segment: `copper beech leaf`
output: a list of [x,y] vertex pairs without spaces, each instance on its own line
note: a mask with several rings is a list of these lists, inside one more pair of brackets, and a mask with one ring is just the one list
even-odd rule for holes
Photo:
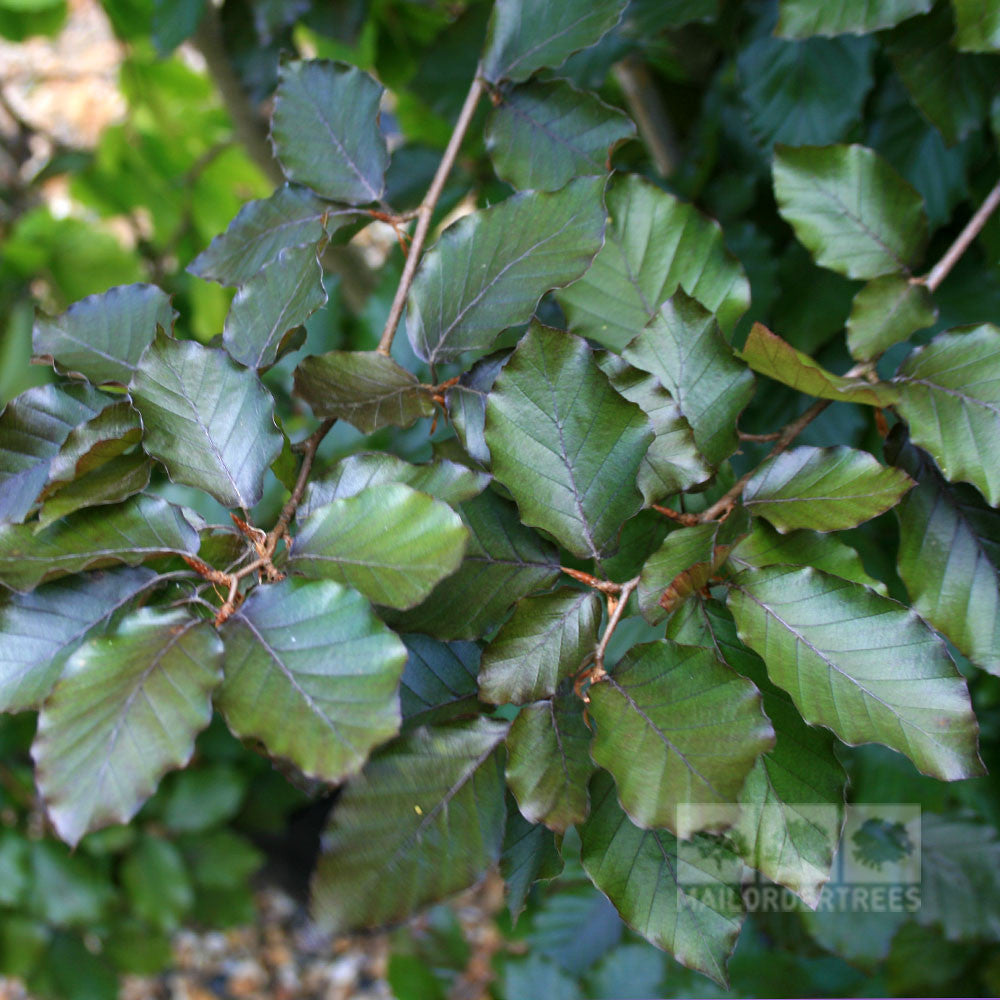
[[127,823],[154,790],[165,771],[186,765],[194,752],[194,737],[211,721],[211,693],[221,678],[221,641],[210,622],[189,617],[186,611],[148,608],[133,612],[112,635],[89,639],[68,658],[62,677],[42,708],[32,750],[39,786],[49,816],[60,836],[74,846],[86,832],[114,823]]
[[359,770],[373,748],[397,733],[401,719],[397,691],[407,652],[399,638],[377,620],[361,594],[330,580],[287,579],[277,584],[256,587],[221,629],[225,647],[223,663],[225,679],[215,700],[231,730],[240,738],[260,739],[270,754],[289,760],[305,775],[334,783]]
[[280,68],[271,127],[271,137],[276,155],[288,179],[307,186],[324,197],[354,205],[360,205],[378,201],[385,191],[384,174],[389,162],[386,141],[376,121],[383,88],[369,74],[353,66],[327,60],[284,61]]
[[421,417],[431,416],[434,412],[431,390],[420,383],[416,377],[389,357],[374,351],[334,351],[305,358],[295,370],[295,393],[309,404],[316,416],[339,418],[347,421],[363,433],[368,434],[387,426],[408,427]]
[[932,0],[879,0],[878,4],[865,0],[848,0],[834,5],[815,0],[781,0],[779,7],[779,19],[776,31],[781,36],[791,38],[806,38],[816,35],[864,34],[893,26],[903,20],[928,11],[932,5]]
[[774,745],[774,731],[762,711],[757,687],[720,661],[711,649],[663,640],[632,647],[608,676],[590,686],[590,713],[595,729],[592,758],[614,776],[620,800],[632,821],[642,828],[665,827],[684,840],[700,830],[724,828],[732,821],[712,807],[733,802],[756,759]]
[[614,180],[606,196],[609,218],[604,246],[583,278],[556,294],[571,330],[619,353],[653,318],[660,308],[680,288],[718,318],[719,325],[728,335],[750,303],[750,288],[741,265],[725,247],[718,224],[645,179],[632,174]]
[[912,283],[903,275],[888,275],[872,280],[856,294],[847,323],[847,343],[852,356],[861,361],[868,361],[876,358],[894,344],[908,339],[914,332],[932,325],[938,316],[930,293],[924,285]]
[[643,501],[635,485],[639,466],[653,436],[648,419],[636,405],[622,398],[596,363],[592,351],[583,339],[535,324],[521,342],[495,382],[487,401],[485,438],[491,453],[494,476],[514,495],[524,523],[547,530],[572,552],[581,557],[596,557],[613,542],[623,522],[637,512]]
[[225,351],[208,348],[194,341],[178,341],[161,334],[141,357],[130,386],[131,396],[144,421],[143,448],[165,465],[173,482],[194,486],[209,493],[224,506],[249,509],[261,499],[264,473],[281,451],[282,436],[274,422],[273,399],[254,373],[234,362]]
[[479,668],[480,648],[474,643],[463,641],[445,642],[415,632],[401,637],[406,647],[408,656],[399,685],[400,708],[406,728],[445,721],[464,715],[476,713],[480,709],[476,676]]
[[379,926],[402,919],[418,908],[472,885],[500,857],[505,821],[502,743],[508,727],[502,722],[481,717],[476,720],[415,729],[376,752],[341,795],[322,840],[322,852],[312,882],[313,911],[318,924],[339,933],[352,928]]
[[556,193],[528,192],[517,194],[489,208],[476,211],[448,227],[421,262],[408,299],[406,329],[416,355],[431,364],[453,360],[470,351],[487,352],[504,329],[529,321],[541,296],[548,290],[566,285],[585,272],[602,245],[606,215],[602,197],[605,177],[578,177]]
[[807,567],[777,565],[743,572],[734,581],[727,599],[742,640],[764,659],[770,679],[789,694],[807,723],[825,726],[850,745],[877,741],[907,755],[920,771],[943,780],[956,780],[984,773],[977,751],[978,728],[965,683],[942,642],[914,611],[859,584]]

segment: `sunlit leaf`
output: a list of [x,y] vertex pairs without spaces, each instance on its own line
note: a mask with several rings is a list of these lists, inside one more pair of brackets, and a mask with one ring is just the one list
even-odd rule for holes
[[958,49],[971,52],[1000,52],[1000,12],[987,0],[953,0],[957,31],[955,41]]
[[396,734],[401,720],[397,690],[407,654],[402,642],[375,618],[368,603],[356,592],[333,581],[287,580],[255,589],[223,627],[225,680],[215,700],[231,730],[240,738],[259,739],[271,754],[289,760],[304,774],[333,783],[360,769],[373,748]]
[[913,611],[858,584],[813,569],[777,565],[740,574],[729,593],[729,607],[738,625],[740,638],[764,659],[771,681],[788,692],[807,723],[826,726],[848,745],[878,741],[908,756],[921,772],[949,781],[984,773],[977,752],[977,727],[965,683],[940,640]]
[[274,423],[273,399],[254,373],[236,364],[225,351],[208,348],[193,341],[177,341],[162,335],[144,352],[129,389],[144,422],[143,448],[165,464],[172,481],[204,489],[225,506],[250,509],[262,496],[264,473],[281,451],[282,437]]
[[434,408],[430,392],[416,377],[389,357],[374,351],[333,351],[325,354],[306,357],[295,370],[295,393],[309,404],[316,416],[344,419],[367,435],[385,426],[409,427],[418,418],[433,415]]
[[777,34],[791,38],[807,38],[814,35],[837,35],[845,33],[862,34],[893,26],[903,20],[928,11],[932,5],[933,0],[883,0],[873,4],[868,0],[845,0],[834,5],[820,0],[780,0]]
[[184,610],[141,609],[125,619],[113,635],[87,640],[67,661],[63,676],[42,708],[33,750],[39,786],[50,818],[62,838],[74,846],[84,833],[102,826],[129,821],[168,770],[186,765],[193,753],[195,736],[211,719],[210,693],[221,678],[220,659],[222,644],[209,621],[190,618]]
[[608,224],[604,246],[583,278],[555,295],[566,314],[571,330],[619,353],[645,326],[680,287],[717,317],[721,327],[728,335],[750,303],[750,288],[740,264],[725,247],[718,224],[645,179],[631,174],[614,181],[607,194]]
[[468,215],[449,227],[422,261],[407,302],[407,333],[417,355],[431,364],[455,359],[467,351],[488,351],[503,329],[528,321],[544,292],[569,284],[585,272],[602,244],[606,215],[602,198],[604,177],[577,178],[556,193],[525,192]]
[[322,852],[312,885],[314,914],[320,925],[338,931],[399,921],[417,908],[471,885],[500,856],[505,816],[502,744],[507,726],[499,721],[480,718],[475,721],[415,729],[376,753],[341,795],[323,837]]

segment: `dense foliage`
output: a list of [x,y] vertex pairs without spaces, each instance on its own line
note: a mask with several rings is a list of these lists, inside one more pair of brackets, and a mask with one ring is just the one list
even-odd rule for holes
[[[1000,23],[971,0],[868,3],[536,0],[484,4],[343,4],[334,33],[318,7],[260,2],[222,8],[229,57],[254,98],[274,92],[269,139],[285,180],[271,195],[241,150],[231,152],[255,195],[206,247],[213,188],[195,198],[227,119],[212,105],[196,127],[177,114],[178,170],[194,185],[155,216],[146,271],[63,308],[56,280],[32,330],[32,351],[57,377],[10,400],[0,423],[0,710],[39,713],[30,755],[48,823],[64,842],[92,852],[108,826],[156,869],[201,849],[121,826],[137,815],[157,825],[163,775],[189,764],[216,711],[232,734],[319,787],[339,786],[311,889],[316,919],[335,931],[391,924],[470,885],[498,862],[514,918],[567,863],[566,889],[527,914],[532,954],[500,979],[511,1000],[550,975],[552,995],[580,995],[562,969],[637,954],[603,896],[634,932],[721,985],[745,916],[743,887],[756,878],[787,888],[802,904],[794,924],[757,914],[745,948],[783,947],[802,971],[821,948],[870,968],[890,956],[874,989],[907,992],[907,953],[936,954],[936,986],[996,984],[998,965],[982,960],[1000,934],[1000,814],[994,789],[1000,638],[1000,281],[996,222]],[[918,802],[941,815],[924,821],[922,907],[873,917],[816,910],[833,865],[849,795],[852,802]],[[108,215],[132,209],[152,147],[130,142],[127,126],[74,178],[78,195]],[[216,15],[190,3],[159,3],[150,23],[133,4],[107,2],[116,30],[167,52],[191,33],[210,57]],[[376,220],[400,242],[361,311],[349,316],[345,242]],[[22,296],[45,210],[19,219],[3,257],[6,296]],[[129,71],[183,91],[196,77],[147,53]],[[846,965],[816,991],[859,990]],[[546,912],[575,930],[546,948]],[[598,927],[590,949],[561,949],[583,927]],[[638,993],[662,992],[662,962]],[[165,266],[189,247],[187,276]]]

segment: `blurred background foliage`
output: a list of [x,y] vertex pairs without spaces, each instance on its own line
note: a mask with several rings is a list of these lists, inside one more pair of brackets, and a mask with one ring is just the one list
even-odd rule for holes
[[[416,205],[425,190],[476,65],[490,0],[227,0],[219,7],[194,0],[0,0],[0,404],[52,375],[48,367],[28,365],[34,309],[51,313],[112,285],[151,280],[170,292],[181,318],[176,333],[207,342],[221,331],[231,292],[183,270],[249,199],[267,195],[280,178],[265,137],[268,106],[282,52],[344,60],[374,73],[392,91],[381,119],[393,150],[388,199],[398,210]],[[944,2],[886,32],[794,41],[773,37],[778,5],[770,0],[633,0],[621,24],[594,47],[571,58],[558,72],[632,114],[643,138],[616,151],[615,163],[644,174],[717,219],[752,283],[752,307],[733,337],[738,346],[757,319],[834,371],[849,367],[842,331],[859,284],[817,267],[776,212],[769,175],[772,146],[859,142],[880,151],[924,196],[933,231],[925,263],[937,259],[999,176],[1000,56],[960,53],[951,47],[952,7]],[[154,973],[170,961],[170,936],[180,925],[225,926],[254,919],[252,886],[262,865],[301,892],[312,856],[287,834],[315,813],[316,790],[291,783],[217,722],[200,738],[193,768],[169,777],[132,825],[90,835],[73,854],[47,833],[37,808],[27,753],[33,718],[0,718],[0,975],[24,977],[38,996],[113,998],[119,972]],[[473,947],[451,907],[440,906],[392,935],[388,979],[399,1000],[445,998],[464,982],[474,961],[488,961],[497,1000],[677,996],[997,995],[1000,991],[1000,898],[979,897],[975,932],[911,922],[902,914],[757,914],[749,920],[731,964],[732,991],[726,994],[638,939],[582,874],[567,836],[561,877],[534,886],[518,922],[498,907],[491,945]],[[400,273],[401,255],[390,235],[372,229],[325,253],[330,304],[307,324],[305,351],[374,348]],[[918,802],[926,812],[960,811],[1000,828],[997,777],[944,785],[920,776],[905,759],[877,746],[843,750],[854,802]],[[1000,223],[992,221],[935,295],[940,320],[915,340],[963,323],[1000,322]],[[441,214],[506,197],[474,126],[440,204]],[[896,523],[890,513],[852,533],[869,572],[902,595],[895,567]],[[803,443],[882,446],[858,407],[831,407],[803,433]],[[987,763],[1000,775],[1000,680],[973,670],[956,654],[971,683]],[[343,424],[323,444],[327,456],[370,444],[419,461],[427,427],[383,431],[367,440]],[[744,430],[766,432],[784,424],[802,407],[798,393],[770,382],[741,419]],[[294,356],[267,373],[294,438],[312,419],[288,394]],[[956,873],[972,887],[1000,885],[1000,847],[985,837],[983,851]],[[762,454],[749,444],[733,462],[737,474]],[[890,372],[900,358],[891,350],[881,364]],[[550,875],[562,865],[553,847]]]

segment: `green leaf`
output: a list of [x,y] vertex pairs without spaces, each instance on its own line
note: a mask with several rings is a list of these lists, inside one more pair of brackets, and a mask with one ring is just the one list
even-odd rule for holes
[[247,770],[240,771],[234,764],[218,763],[203,763],[198,767],[171,776],[163,797],[162,818],[164,826],[172,833],[194,833],[203,832],[232,820],[237,815],[246,796],[250,774]]
[[921,772],[948,781],[984,773],[976,750],[977,727],[964,680],[957,671],[942,641],[909,609],[862,586],[807,567],[773,566],[740,574],[729,593],[729,607],[738,625],[740,638],[765,660],[771,681],[788,692],[807,723],[826,726],[848,745],[879,742],[908,756]]
[[160,334],[143,355],[130,386],[133,401],[141,413],[145,429],[143,444],[146,452],[163,462],[173,482],[194,486],[208,492],[224,506],[249,509],[261,499],[264,473],[281,451],[282,437],[274,422],[272,397],[254,373],[236,364],[225,351],[207,348],[193,341],[177,341]]
[[509,489],[519,507],[523,523],[546,529],[568,549],[582,558],[595,557],[613,543],[621,524],[639,510],[642,500],[634,485],[640,464],[653,437],[649,422],[639,407],[620,396],[594,361],[593,352],[583,339],[536,325],[529,330],[496,381],[487,401],[485,435],[496,479]]
[[211,720],[210,694],[221,678],[220,659],[223,646],[210,622],[190,618],[184,610],[141,609],[126,617],[113,635],[89,639],[70,656],[60,680],[40,711],[37,734],[32,749],[38,785],[51,820],[62,839],[74,846],[87,831],[120,822],[128,822],[152,793],[167,770],[185,766],[193,755],[195,737]]
[[316,59],[307,61],[286,61],[281,64],[271,127],[271,137],[275,152],[288,179],[303,184],[325,197],[354,205],[367,204],[381,200],[385,189],[384,175],[389,160],[385,139],[378,126],[377,116],[384,88],[359,68],[340,63]]
[[415,633],[402,637],[408,653],[399,688],[400,705],[404,723],[408,727],[443,722],[461,716],[475,713],[479,707],[477,679],[480,659],[480,649],[475,643],[460,641],[446,643]]
[[746,365],[737,359],[724,339],[714,318],[704,307],[683,292],[676,292],[625,348],[622,356],[632,365],[655,376],[676,402],[680,412],[692,427],[695,443],[702,454],[713,467],[729,456],[737,448],[736,420],[753,395],[753,377]]
[[311,578],[336,580],[354,587],[375,603],[398,609],[411,608],[423,600],[440,580],[460,566],[469,534],[457,514],[445,504],[398,482],[368,488],[352,497],[336,500],[317,508],[305,519],[295,541],[288,567]]
[[661,545],[647,560],[642,569],[637,590],[637,599],[640,611],[649,624],[656,625],[683,600],[706,585],[726,559],[731,547],[721,543],[719,524],[713,522],[677,528],[668,534]]
[[476,462],[488,466],[490,462],[490,454],[484,438],[486,404],[487,398],[497,376],[510,355],[511,350],[500,350],[481,359],[459,378],[459,382],[447,390],[445,397],[447,411],[462,445],[468,455]]
[[597,727],[591,756],[614,776],[621,803],[633,822],[644,828],[666,827],[684,840],[700,830],[719,828],[718,811],[710,807],[733,802],[756,759],[774,745],[774,732],[761,710],[759,693],[754,685],[721,662],[710,649],[663,640],[632,647],[610,674],[590,687],[590,716]]
[[885,48],[916,106],[941,132],[949,146],[980,127],[988,112],[995,86],[997,61],[987,56],[962,54],[944,41],[954,36],[956,30],[951,8],[958,10],[957,4],[939,4],[926,16],[913,19],[899,26],[885,37]]
[[971,482],[982,492],[991,506],[1000,506],[1000,464],[996,459],[996,442],[1000,433],[1000,327],[985,323],[978,326],[942,333],[925,346],[917,348],[905,359],[893,381],[899,392],[897,407],[900,415],[909,425],[912,441],[931,454],[947,479]]
[[487,486],[490,478],[488,474],[476,471],[445,459],[439,459],[427,464],[413,465],[385,452],[364,452],[351,455],[339,462],[323,476],[310,481],[296,515],[300,521],[319,507],[333,500],[351,497],[369,487],[399,482],[452,505],[458,505],[480,494]]
[[803,41],[788,41],[764,35],[752,41],[739,55],[737,64],[743,84],[742,97],[747,106],[750,129],[760,143],[769,149],[777,142],[791,145],[824,144],[842,140],[861,119],[866,98],[875,83],[871,63],[876,48],[868,38],[809,38]]
[[67,386],[45,385],[32,388],[13,399],[0,414],[0,522],[21,522],[29,512],[48,479],[52,460],[74,429],[116,403],[115,399],[84,384],[72,384]]
[[31,336],[35,355],[53,359],[59,371],[81,374],[94,383],[110,382],[128,384],[143,352],[156,336],[158,327],[167,333],[172,331],[176,314],[166,293],[152,285],[135,284],[115,287],[99,295],[93,295],[73,304],[66,312],[54,318],[38,317]]
[[933,0],[883,0],[873,4],[867,0],[849,0],[832,5],[824,0],[780,0],[779,17],[776,33],[786,38],[806,38],[815,35],[863,34],[891,27],[908,18],[925,13],[931,8]]
[[0,582],[15,590],[29,590],[43,581],[88,569],[95,569],[120,563],[133,566],[153,557],[174,553],[196,554],[199,544],[198,534],[177,507],[158,497],[139,495],[119,505],[99,507],[78,512],[36,533],[30,525],[9,525],[0,527]]
[[83,639],[106,623],[154,581],[156,575],[146,568],[126,568],[74,577],[46,585],[26,594],[9,594],[0,603],[0,711],[15,712],[37,707],[48,695],[62,671],[66,657]]
[[738,796],[738,806],[732,809],[733,824],[726,834],[745,862],[779,884],[786,886],[815,908],[823,886],[829,879],[844,820],[845,772],[834,754],[834,738],[825,730],[805,724],[786,694],[769,682],[763,662],[739,641],[733,619],[717,601],[696,598],[672,616],[667,626],[667,637],[680,642],[711,646],[722,661],[751,679],[762,693],[763,709],[775,729],[776,745],[755,762]]
[[591,785],[591,817],[581,826],[582,864],[594,884],[609,898],[628,925],[652,943],[670,953],[681,964],[711,977],[723,987],[727,986],[726,963],[736,941],[743,919],[740,885],[741,863],[719,840],[702,835],[685,844],[664,830],[643,830],[633,825],[619,807],[611,777],[599,772]]
[[880,514],[896,505],[913,484],[909,476],[897,469],[882,465],[869,453],[844,446],[825,448],[798,446],[762,462],[747,483],[743,493],[743,503],[752,514],[764,517],[782,533],[804,528],[825,532],[851,528]]
[[970,52],[1000,52],[1000,12],[987,0],[952,0],[957,30],[955,40],[958,50]]
[[607,194],[608,222],[604,245],[583,278],[555,295],[566,314],[571,330],[619,353],[657,313],[660,307],[680,288],[714,314],[728,335],[750,303],[750,286],[739,263],[725,247],[718,224],[643,178],[630,174],[613,182]]
[[899,393],[893,385],[885,383],[872,384],[860,379],[852,379],[836,375],[826,370],[807,355],[793,347],[759,323],[754,323],[741,354],[742,359],[755,371],[809,395],[836,401],[859,403],[879,407],[889,406],[896,402]]
[[503,838],[505,811],[501,745],[507,725],[481,717],[473,721],[414,730],[373,755],[359,777],[349,783],[339,799],[323,839],[323,849],[313,881],[313,908],[318,923],[335,931],[383,924],[409,916],[416,908],[445,897],[472,884],[499,857]]
[[506,616],[508,609],[520,598],[551,586],[559,576],[558,553],[554,547],[520,522],[514,507],[489,489],[462,506],[459,512],[469,532],[469,542],[460,568],[441,582],[421,605],[406,614],[386,616],[389,623],[398,630],[427,632],[440,638],[478,638],[497,626]]
[[138,412],[126,401],[113,402],[109,400],[109,404],[84,422],[73,428],[50,463],[46,496],[63,484],[68,483],[92,471],[105,462],[117,457],[138,443],[142,436],[142,427]]
[[482,61],[482,75],[489,82],[495,84],[504,79],[520,82],[526,80],[538,69],[558,67],[574,52],[592,45],[617,24],[626,5],[625,0],[498,0],[490,18]]
[[919,258],[928,233],[921,195],[875,152],[857,144],[823,147],[777,147],[773,169],[775,194],[781,216],[791,225],[798,239],[807,247],[818,264],[851,278],[869,279],[906,270]]
[[602,200],[605,177],[582,177],[553,193],[524,192],[466,216],[450,226],[421,262],[407,304],[407,334],[418,357],[431,364],[458,359],[464,352],[489,350],[502,330],[529,321],[542,294],[566,285],[583,275],[602,246],[606,215]]
[[587,654],[593,651],[601,616],[601,603],[595,591],[570,589],[563,587],[553,593],[524,598],[517,605],[514,614],[503,626],[483,652],[479,674],[480,695],[485,701],[499,705],[508,703],[523,704],[555,695],[559,682],[579,670]]
[[399,732],[400,712],[397,691],[407,653],[400,640],[375,618],[369,605],[358,593],[329,580],[313,581],[289,579],[277,584],[257,587],[223,627],[225,679],[215,701],[236,737],[260,740],[270,754],[289,760],[307,776],[334,783],[359,770],[373,748]]
[[433,415],[434,408],[430,392],[416,377],[389,357],[374,351],[332,351],[322,355],[306,357],[295,370],[295,394],[306,401],[317,417],[331,417],[345,420],[367,435],[386,426],[408,427],[419,418]]
[[180,845],[194,882],[201,888],[226,890],[244,888],[264,863],[264,855],[244,837],[227,829],[223,829],[209,833],[192,835],[181,840]]
[[141,451],[115,457],[70,483],[61,486],[45,500],[39,514],[36,530],[42,528],[78,510],[89,507],[118,503],[144,490],[149,484],[153,463]]
[[521,86],[504,88],[499,92],[500,102],[493,110],[485,128],[484,139],[498,176],[516,188],[549,191],[558,190],[576,176],[607,173],[613,148],[636,134],[635,125],[625,114],[603,103],[595,94],[579,91],[565,80],[531,82]]
[[924,453],[906,444],[893,460],[917,480],[917,485],[896,509],[900,527],[898,569],[916,611],[974,663],[1000,677],[1000,512],[984,503],[978,493],[967,486],[947,484]]
[[93,861],[78,853],[71,853],[68,847],[52,838],[47,838],[31,843],[31,871],[30,880],[33,890],[27,902],[27,912],[54,927],[81,927],[89,929],[105,920],[114,897],[114,887],[110,879],[95,868]]
[[571,693],[566,696],[532,703],[522,707],[507,736],[508,758],[505,776],[522,815],[532,823],[541,823],[559,834],[586,819],[589,805],[587,786],[594,767],[589,755],[591,734],[583,718],[583,703]]
[[894,344],[907,340],[915,332],[933,324],[937,317],[937,310],[929,291],[922,284],[914,284],[901,275],[887,275],[869,282],[855,295],[847,325],[847,343],[852,356],[859,361],[873,360]]
[[317,246],[328,235],[362,217],[357,211],[324,201],[305,188],[287,185],[276,190],[269,198],[251,201],[244,205],[223,234],[214,237],[209,246],[188,265],[187,270],[196,276],[230,286],[241,286],[265,266],[276,260],[281,250],[291,247]]
[[887,593],[885,584],[869,575],[865,570],[857,550],[838,540],[835,536],[814,531],[802,530],[781,534],[764,521],[755,520],[749,535],[740,540],[729,553],[728,562],[738,569],[757,568],[778,564],[809,565],[830,574],[859,583],[883,594]]
[[684,491],[709,479],[713,471],[698,450],[691,426],[670,394],[653,375],[633,367],[613,353],[605,352],[596,359],[614,387],[622,396],[640,407],[649,419],[654,433],[654,438],[642,460],[637,479],[637,484],[647,505]]
[[308,317],[326,303],[327,296],[322,279],[322,271],[315,244],[284,249],[241,287],[234,298],[223,329],[223,342],[230,355],[241,364],[257,369],[269,367],[276,361],[289,332],[302,325]]
[[563,860],[556,845],[554,834],[541,824],[530,824],[515,807],[511,806],[508,811],[505,835],[500,862],[500,872],[506,884],[507,907],[514,923],[522,911],[531,888],[537,881],[554,879],[563,870]]
[[182,857],[176,846],[161,837],[145,835],[122,862],[121,873],[122,882],[134,915],[156,929],[163,931],[173,931],[178,929],[182,920],[194,905],[194,892]]

